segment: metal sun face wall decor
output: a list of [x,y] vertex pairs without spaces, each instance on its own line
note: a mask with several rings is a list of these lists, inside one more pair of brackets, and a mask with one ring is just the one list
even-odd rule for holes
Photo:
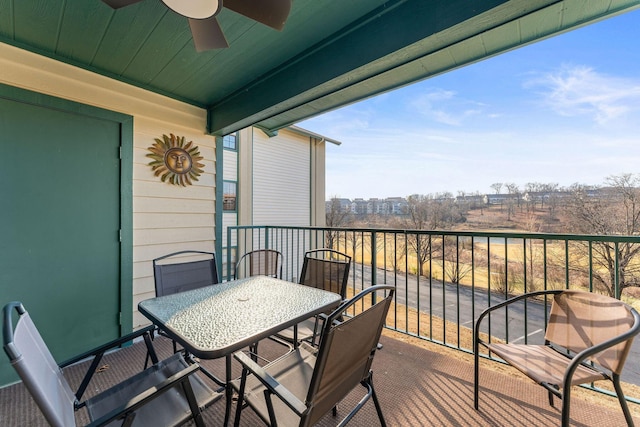
[[155,176],[159,176],[162,182],[166,182],[170,184],[183,186],[192,185],[192,181],[198,181],[198,177],[203,173],[204,164],[200,163],[203,159],[199,152],[198,147],[194,145],[192,141],[185,142],[185,137],[176,136],[173,134],[168,135],[163,135],[162,139],[155,138],[155,143],[147,149],[151,152],[145,155],[153,160],[148,165],[152,167]]

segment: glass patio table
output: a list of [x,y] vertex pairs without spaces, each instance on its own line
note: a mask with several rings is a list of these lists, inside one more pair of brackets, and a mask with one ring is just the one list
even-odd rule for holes
[[194,356],[204,359],[226,358],[226,399],[225,426],[228,423],[233,391],[230,384],[231,378],[231,362],[233,353],[313,316],[338,306],[342,298],[338,294],[270,277],[256,276],[217,284],[189,291],[154,298],[143,301],[138,304],[139,311]]

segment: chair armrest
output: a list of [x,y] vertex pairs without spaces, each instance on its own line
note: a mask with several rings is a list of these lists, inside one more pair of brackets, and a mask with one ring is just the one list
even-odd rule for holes
[[242,352],[238,352],[234,354],[234,358],[240,362],[243,366],[246,369],[250,372],[272,393],[279,397],[283,402],[300,416],[308,409],[307,406],[294,395],[265,370]]
[[[103,356],[107,351],[118,347],[143,335],[144,337],[148,353],[151,357],[153,363],[157,363],[157,357],[153,346],[151,337],[155,328],[154,324],[116,339],[89,351],[74,357],[58,365],[61,369],[78,362],[88,359],[93,358],[92,362],[86,372],[80,385],[75,393],[76,398],[78,402],[82,401],[82,397],[88,386]],[[77,403],[77,407],[82,407],[84,403]]]
[[124,336],[113,340],[107,343],[74,357],[59,364],[60,369],[96,355],[103,354],[107,351],[123,345],[124,344],[148,333],[152,333],[155,329],[155,325],[151,325],[142,329],[135,331]]
[[188,377],[200,369],[198,364],[192,364],[167,378],[160,383],[150,387],[131,399],[125,404],[113,410],[96,420],[87,425],[93,427],[106,425],[116,419],[123,414],[134,411],[148,402],[164,394],[169,388],[177,386],[183,381],[187,387],[191,387]]
[[510,298],[502,302],[487,308],[480,314],[475,323],[474,332],[474,353],[478,351],[477,344],[483,343],[480,339],[480,326],[483,319],[492,312],[496,310],[504,307],[521,300],[543,295],[553,295],[558,294],[563,292],[565,290],[542,290],[544,291],[539,291],[527,293]]

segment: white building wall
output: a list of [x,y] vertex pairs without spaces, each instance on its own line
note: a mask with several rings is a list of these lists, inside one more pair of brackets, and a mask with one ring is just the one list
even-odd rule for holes
[[[152,259],[170,252],[187,249],[214,251],[215,232],[215,138],[205,135],[206,123],[206,111],[202,109],[114,80],[7,45],[0,43],[0,83],[9,85],[134,116],[133,191],[133,308],[133,328],[149,322],[137,312],[138,301],[154,296]],[[154,143],[154,139],[170,133],[183,136],[198,146],[204,159],[204,173],[192,187],[180,187],[161,182],[154,174],[148,165],[147,148]]]
[[229,150],[224,150],[223,159],[223,180],[237,181],[238,177],[238,155],[237,151]]
[[303,137],[285,129],[281,130],[276,138],[270,138],[255,128],[253,143],[254,172],[253,177],[253,225],[281,225],[310,226],[311,182],[310,170],[311,150],[308,137]]

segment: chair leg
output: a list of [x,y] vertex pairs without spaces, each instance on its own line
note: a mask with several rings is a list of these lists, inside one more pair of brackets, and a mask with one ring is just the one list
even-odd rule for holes
[[628,426],[633,427],[634,423],[632,418],[623,392],[620,383],[620,376],[617,374],[613,374],[612,379],[616,393],[622,409]]
[[554,396],[552,392],[550,391],[548,391],[548,397],[549,405],[552,407],[554,407]]
[[376,410],[377,413],[382,427],[386,427],[386,424],[382,411],[379,401],[375,392],[375,389],[373,385],[372,377],[373,373],[371,371],[369,377],[368,381],[372,391],[372,396]]
[[236,409],[236,413],[234,421],[234,427],[238,427],[240,423],[240,420],[242,409],[244,397],[244,393],[248,372],[248,370],[243,368],[242,373],[240,387],[238,391],[238,398],[236,404],[237,405]]
[[271,427],[277,427],[277,421],[273,404],[271,397],[271,393],[269,389],[265,389],[264,391],[264,395],[267,408]]
[[250,356],[253,361],[257,363],[258,361],[258,342],[257,342],[249,346],[249,348]]
[[568,387],[563,388],[562,393],[562,414],[561,412],[562,419],[561,423],[562,427],[569,427],[570,423],[570,402],[571,386],[570,383]]
[[159,360],[153,345],[153,341],[155,336],[153,332],[149,334],[145,334],[143,337],[145,344],[147,348],[147,353],[145,358],[144,369],[147,369],[149,361],[152,365],[158,363]]
[[188,402],[192,415],[193,421],[197,427],[205,427],[203,419],[202,414],[198,405],[196,397],[191,385],[189,378],[190,377],[186,377],[182,382],[182,387]]
[[131,427],[133,424],[133,420],[134,422],[136,414],[134,411],[134,413],[127,415],[122,423],[121,427]]

